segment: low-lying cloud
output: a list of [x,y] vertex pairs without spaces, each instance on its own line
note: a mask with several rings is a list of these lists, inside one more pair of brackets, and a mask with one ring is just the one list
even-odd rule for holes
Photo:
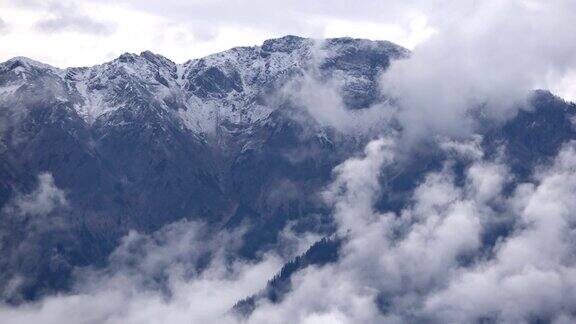
[[537,89],[566,90],[565,84],[571,80],[576,69],[576,35],[572,32],[576,14],[576,7],[572,1],[531,1],[517,0],[509,1],[491,0],[479,2],[467,1],[442,1],[443,5],[436,9],[417,1],[396,8],[401,11],[408,8],[421,8],[436,32],[414,48],[408,58],[393,60],[390,68],[381,75],[380,86],[382,94],[389,99],[372,105],[369,109],[349,110],[344,103],[342,83],[336,75],[327,80],[318,68],[326,55],[320,41],[313,51],[312,68],[301,77],[288,84],[284,92],[298,104],[306,108],[311,115],[324,125],[331,126],[347,133],[362,131],[376,133],[389,128],[389,121],[394,120],[402,128],[402,141],[408,146],[436,136],[463,139],[475,133],[488,122],[502,123],[514,117],[521,110],[530,110],[529,100],[532,91]]
[[67,206],[68,202],[64,191],[56,186],[53,177],[51,173],[41,173],[38,177],[37,187],[30,194],[17,194],[11,203],[5,208],[13,209],[13,212],[25,215],[45,215],[49,213],[57,207],[62,206]]
[[[257,261],[227,259],[238,245],[241,234],[224,232],[214,237],[208,237],[204,227],[196,222],[179,221],[149,236],[130,232],[110,258],[110,264],[106,269],[77,271],[77,286],[72,294],[48,297],[41,301],[16,307],[1,306],[0,319],[11,323],[58,322],[95,323],[187,322],[220,323],[246,321],[250,323],[314,323],[324,321],[334,323],[389,322],[471,323],[484,320],[511,323],[539,320],[561,323],[573,321],[576,308],[575,252],[573,231],[576,188],[576,143],[567,143],[552,163],[537,170],[531,182],[517,183],[500,157],[488,159],[479,151],[478,138],[465,142],[446,141],[440,144],[451,156],[440,170],[428,173],[421,184],[414,189],[410,203],[398,213],[376,211],[374,206],[382,192],[380,184],[388,169],[397,159],[397,142],[392,139],[381,139],[369,143],[362,156],[351,158],[336,168],[334,181],[323,194],[328,204],[332,205],[339,235],[345,238],[338,262],[319,267],[310,267],[298,273],[292,280],[292,289],[280,303],[258,301],[254,312],[244,321],[229,312],[235,302],[260,290],[285,261],[271,253]],[[463,181],[458,181],[453,161],[467,161]],[[493,233],[498,224],[510,224],[510,232]],[[498,239],[485,240],[496,234]]]
[[175,323],[221,323],[236,320],[230,310],[237,301],[263,288],[266,282],[281,267],[283,260],[273,255],[266,255],[259,261],[232,260],[229,255],[234,252],[240,236],[239,232],[231,233],[223,232],[214,236],[209,234],[206,227],[198,223],[181,221],[165,227],[152,235],[145,235],[133,232],[127,235],[110,258],[109,266],[103,269],[77,269],[76,284],[72,293],[47,297],[38,302],[14,306],[0,305],[0,323],[156,323],[160,322]]
[[576,15],[576,4],[571,1],[529,1],[517,0],[509,1],[490,0],[486,1],[447,1],[438,9],[430,11],[427,17],[436,30],[434,35],[416,47],[409,59],[394,62],[391,68],[383,75],[382,86],[386,93],[397,100],[401,109],[398,117],[405,131],[403,136],[410,141],[417,141],[432,134],[464,137],[473,133],[477,125],[477,116],[490,120],[501,121],[513,117],[519,109],[526,107],[526,99],[530,91],[539,88],[555,87],[576,68],[576,36],[573,32]]
[[[293,281],[293,291],[279,304],[261,303],[250,319],[254,322],[314,322],[323,320],[338,323],[378,322],[401,323],[407,322],[470,323],[486,320],[509,323],[539,321],[572,322],[576,306],[573,234],[571,228],[574,221],[574,196],[576,192],[576,143],[567,144],[553,164],[538,173],[534,182],[517,184],[511,196],[504,195],[503,189],[512,179],[506,166],[497,161],[477,160],[467,167],[465,185],[458,186],[449,162],[441,171],[430,173],[413,194],[413,202],[398,214],[377,212],[372,208],[379,193],[379,170],[391,161],[393,154],[387,141],[377,141],[369,145],[363,158],[349,160],[337,169],[337,179],[325,194],[335,205],[335,215],[340,233],[346,233],[348,239],[338,263],[301,272]],[[514,231],[491,244],[483,243],[483,237],[489,235],[492,224],[510,220]]]
[[[37,257],[37,249],[46,235],[55,235],[57,231],[67,228],[69,224],[60,212],[69,208],[69,203],[66,197],[66,192],[57,186],[51,173],[45,172],[38,175],[35,188],[30,193],[16,192],[0,211],[0,217],[3,221],[0,225],[0,250],[3,256],[0,262],[0,300],[22,300],[21,292],[26,286],[34,284],[34,279],[21,274],[15,269],[27,268],[28,270],[36,265],[28,261]],[[52,260],[55,265],[60,261],[56,256]],[[20,227],[22,231],[13,231],[15,227]]]
[[345,104],[342,95],[342,85],[330,81],[320,79],[319,76],[312,71],[297,79],[290,83],[284,91],[288,98],[294,102],[297,106],[301,107],[322,126],[331,127],[345,134],[360,135],[365,135],[383,132],[394,116],[395,108],[385,102],[376,103],[369,107],[363,109],[355,110],[349,109]]
[[[360,136],[375,136],[373,134],[392,133],[393,129],[388,127],[397,114],[396,108],[387,101],[375,100],[367,107],[360,109],[352,109],[345,102],[346,87],[353,87],[346,83],[356,82],[365,82],[365,87],[373,82],[365,79],[354,80],[352,76],[337,70],[327,77],[326,72],[322,70],[322,66],[330,55],[334,55],[326,45],[325,40],[314,40],[310,48],[309,61],[303,70],[301,75],[297,75],[290,79],[270,101],[274,105],[288,103],[304,112],[306,116],[296,114],[292,115],[295,119],[306,122],[309,116],[321,126],[335,129],[344,134]],[[361,95],[359,89],[348,90],[356,95]]]

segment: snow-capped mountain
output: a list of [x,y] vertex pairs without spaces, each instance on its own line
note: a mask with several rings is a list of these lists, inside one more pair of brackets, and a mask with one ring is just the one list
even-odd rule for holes
[[[35,298],[50,291],[67,289],[72,271],[80,266],[103,265],[122,237],[133,230],[148,234],[181,219],[203,220],[211,229],[242,228],[243,244],[237,250],[239,257],[256,258],[276,244],[281,231],[289,225],[296,231],[314,232],[321,236],[332,234],[335,226],[318,194],[330,181],[333,168],[362,149],[372,134],[368,122],[377,121],[390,107],[380,90],[380,76],[393,61],[410,56],[408,50],[388,42],[343,38],[317,40],[290,36],[265,41],[261,46],[237,48],[179,64],[154,53],[124,54],[112,61],[97,66],[60,69],[20,56],[0,64],[0,296],[12,302]],[[485,124],[483,145],[487,154],[502,154],[519,179],[527,177],[535,164],[556,154],[561,144],[576,137],[573,125],[574,106],[546,92],[534,92],[531,107],[503,125]],[[389,170],[393,175],[384,187],[391,193],[380,198],[377,206],[387,210],[398,210],[407,203],[407,195],[428,171],[440,168],[444,153],[427,146]],[[275,282],[285,282],[296,267],[319,263],[310,252]],[[337,120],[360,118],[358,123],[349,122],[346,129],[334,123],[333,114],[339,114]],[[399,126],[390,121],[378,132],[395,131]],[[505,152],[499,151],[500,143],[507,143]],[[326,106],[338,109],[321,112]],[[372,111],[362,120],[363,112]],[[330,246],[330,260],[335,254]]]
[[[102,263],[123,235],[132,229],[148,233],[181,218],[205,220],[217,227],[248,226],[243,255],[256,255],[260,249],[274,243],[279,232],[287,222],[301,221],[321,231],[328,227],[316,194],[328,179],[332,168],[362,144],[362,139],[347,136],[311,117],[308,112],[296,109],[285,97],[297,81],[306,78],[331,83],[341,94],[343,103],[350,109],[362,109],[380,100],[378,78],[392,60],[407,57],[408,51],[392,43],[345,38],[318,40],[288,36],[266,41],[260,46],[237,48],[180,64],[147,51],[139,55],[127,53],[110,62],[90,67],[59,69],[27,58],[17,57],[0,64],[0,206],[5,206],[2,227],[2,253],[0,286],[4,286],[19,273],[30,279],[21,284],[26,299],[44,291],[65,286],[67,275],[75,266]],[[54,186],[66,194],[66,204],[57,204],[40,213],[49,219],[56,217],[62,221],[31,227],[29,212],[8,212],[19,198],[34,193],[40,174],[49,174],[54,180]]]
[[262,46],[234,48],[227,51],[177,64],[162,56],[146,51],[139,55],[127,53],[110,62],[90,67],[60,69],[22,57],[12,59],[2,64],[1,100],[7,104],[16,98],[21,101],[25,98],[51,99],[64,103],[69,103],[86,123],[92,124],[100,119],[105,120],[117,110],[127,107],[137,110],[146,105],[153,105],[170,113],[187,128],[196,132],[206,134],[214,133],[220,124],[250,125],[267,118],[274,109],[268,97],[299,76],[319,70],[320,77],[337,80],[344,93],[345,101],[352,106],[362,107],[376,99],[378,90],[375,79],[387,66],[391,60],[408,56],[408,51],[392,43],[343,38],[324,41],[287,36],[283,38],[265,41]]

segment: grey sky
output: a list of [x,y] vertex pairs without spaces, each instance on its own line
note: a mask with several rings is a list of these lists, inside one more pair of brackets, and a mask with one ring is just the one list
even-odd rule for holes
[[49,18],[41,18],[35,25],[37,31],[45,33],[74,32],[97,35],[110,35],[114,30],[114,23],[95,20],[85,13],[80,10],[76,4],[64,2],[48,2],[46,8]]
[[0,35],[1,35],[8,32],[8,27],[7,25],[1,17],[0,20]]
[[139,52],[147,49],[164,55],[178,62],[206,55],[235,46],[260,44],[265,39],[292,34],[315,37],[347,36],[376,39],[388,39],[411,48],[431,33],[423,13],[407,9],[404,4],[384,3],[380,1],[366,1],[351,7],[347,1],[304,1],[300,0],[283,2],[255,0],[247,1],[149,1],[65,0],[61,1],[7,0],[0,3],[2,18],[13,28],[0,39],[4,45],[0,50],[0,61],[16,56],[28,56],[59,67],[98,64],[124,52]]

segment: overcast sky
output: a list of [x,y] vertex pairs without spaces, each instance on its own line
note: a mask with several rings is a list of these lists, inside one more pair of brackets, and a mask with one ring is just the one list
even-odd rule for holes
[[208,1],[204,0],[182,1],[169,0],[157,1],[58,0],[1,0],[0,5],[0,59],[5,60],[15,56],[27,56],[60,67],[97,64],[115,57],[125,52],[139,52],[149,50],[162,54],[178,62],[182,62],[236,46],[260,44],[265,39],[292,34],[314,37],[348,36],[375,39],[387,39],[411,48],[432,33],[422,12],[398,8],[395,12],[403,11],[400,16],[390,15],[391,8],[387,8],[382,1],[364,1],[351,7],[349,1],[288,1],[284,2],[255,0],[247,1]]

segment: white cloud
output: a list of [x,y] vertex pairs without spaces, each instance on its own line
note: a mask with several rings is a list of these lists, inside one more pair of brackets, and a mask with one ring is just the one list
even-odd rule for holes
[[64,191],[60,189],[55,185],[53,176],[49,173],[43,173],[38,176],[38,181],[37,188],[29,194],[17,194],[14,198],[12,204],[8,204],[7,208],[14,209],[15,212],[25,215],[39,216],[48,214],[57,207],[68,205]]
[[[181,221],[170,225],[149,236],[133,232],[126,236],[111,257],[109,266],[103,269],[79,269],[76,276],[76,285],[73,293],[49,296],[40,301],[18,306],[0,305],[0,322],[25,324],[32,323],[186,323],[218,323],[235,322],[235,318],[229,311],[237,301],[263,288],[267,280],[277,272],[284,261],[273,255],[265,255],[261,261],[250,262],[228,258],[237,247],[240,232],[229,233],[223,232],[215,236],[211,235],[202,224]],[[207,261],[202,271],[198,270],[201,264]]]
[[[576,220],[572,211],[576,209],[576,142],[566,145],[553,164],[538,171],[532,183],[514,184],[507,168],[500,160],[473,159],[465,170],[463,183],[457,181],[450,159],[440,171],[430,172],[412,194],[412,201],[399,214],[378,212],[373,208],[382,190],[380,183],[386,179],[388,166],[396,162],[397,146],[391,138],[370,142],[362,156],[351,158],[334,170],[335,180],[325,191],[324,198],[332,205],[339,234],[346,238],[338,262],[320,267],[310,267],[298,273],[292,280],[293,290],[277,304],[259,300],[256,310],[247,320],[251,323],[280,323],[334,321],[342,323],[423,321],[428,322],[473,322],[483,318],[506,322],[520,322],[534,319],[571,321],[576,305],[576,276],[572,227]],[[231,260],[242,233],[224,232],[212,237],[200,224],[181,221],[150,235],[130,233],[111,257],[111,264],[106,269],[78,271],[74,293],[48,297],[36,303],[0,307],[0,320],[15,323],[59,323],[68,321],[78,323],[202,322],[207,323],[235,323],[238,319],[228,312],[235,302],[260,290],[285,260],[269,253],[260,261]],[[509,218],[514,225],[513,231],[491,245],[483,245],[483,236],[489,233],[491,224],[501,218]],[[212,255],[203,271],[198,271],[196,265],[207,255]],[[509,184],[515,188],[509,197],[502,193]],[[447,148],[465,146],[453,143]]]
[[304,110],[312,117],[323,126],[332,127],[345,134],[366,135],[371,134],[392,133],[392,129],[387,127],[396,112],[395,107],[385,102],[378,102],[367,108],[354,110],[347,108],[342,95],[342,91],[345,80],[340,80],[336,77],[328,79],[322,77],[319,68],[325,54],[321,48],[321,42],[319,42],[312,59],[312,65],[309,70],[304,72],[303,76],[294,78],[283,87],[275,100],[287,100]]
[[539,318],[545,320],[555,319],[561,316],[572,316],[576,303],[576,270],[573,266],[574,258],[574,234],[571,229],[574,219],[573,211],[576,207],[574,200],[576,175],[575,171],[576,155],[574,144],[570,144],[560,153],[553,166],[539,175],[539,183],[534,186],[520,186],[510,203],[521,206],[518,216],[519,227],[514,233],[495,248],[495,257],[470,269],[461,270],[447,288],[431,295],[425,306],[431,311],[439,314],[449,321],[469,321],[477,317],[494,315],[507,322],[516,322]]
[[482,159],[484,157],[484,153],[481,147],[483,137],[479,135],[472,135],[470,140],[464,141],[452,140],[448,138],[444,138],[440,137],[438,139],[440,148],[450,155],[453,158],[462,158],[473,161]]
[[[566,145],[553,165],[540,172],[535,183],[517,184],[515,193],[509,198],[503,198],[502,189],[510,180],[507,169],[496,161],[477,160],[468,167],[466,186],[458,186],[449,164],[441,171],[429,174],[413,195],[414,203],[404,209],[400,215],[380,214],[373,210],[374,199],[379,193],[379,169],[389,163],[390,153],[382,149],[382,142],[373,142],[364,157],[347,161],[337,170],[338,178],[326,194],[335,204],[335,215],[340,229],[348,238],[338,263],[301,272],[293,281],[293,291],[279,304],[261,303],[250,320],[257,323],[269,320],[280,323],[297,322],[327,318],[343,323],[370,322],[454,322],[471,323],[483,319],[492,319],[498,322],[515,323],[537,319],[571,321],[576,304],[576,276],[572,230],[576,176],[576,144]],[[494,218],[511,217],[516,224],[515,230],[493,246],[484,246],[481,239]],[[381,301],[383,312],[376,308],[376,300]]]
[[11,208],[15,208],[18,213],[25,214],[40,215],[49,213],[57,207],[64,207],[68,205],[68,200],[67,202],[65,191],[61,189],[55,184],[55,180],[50,172],[43,172],[38,175],[35,189],[28,194],[25,194],[17,192],[13,198],[12,202],[8,204]]
[[[35,246],[41,242],[43,235],[48,233],[52,234],[69,226],[61,212],[69,207],[65,191],[57,187],[51,173],[40,173],[35,188],[29,193],[15,192],[11,199],[6,203],[0,211],[0,217],[4,226],[0,226],[0,248],[3,254],[1,265],[4,270],[0,274],[0,299],[20,300],[22,289],[34,281],[19,272],[15,269],[22,269],[21,265],[27,257],[34,258]],[[21,236],[21,240],[16,244],[9,239]],[[13,232],[15,227],[20,227],[22,232]],[[60,261],[55,257],[52,261],[56,264]]]
[[466,136],[474,132],[476,126],[472,117],[476,110],[489,119],[500,120],[513,117],[526,98],[529,91],[539,87],[556,87],[570,70],[576,68],[576,35],[572,32],[576,18],[576,7],[573,1],[555,1],[489,0],[485,1],[445,1],[445,6],[429,12],[428,17],[437,32],[426,41],[416,46],[410,59],[395,62],[389,71],[384,74],[383,83],[384,90],[390,95],[397,98],[402,109],[399,118],[405,130],[405,137],[410,141],[416,141],[433,134],[449,136]]

